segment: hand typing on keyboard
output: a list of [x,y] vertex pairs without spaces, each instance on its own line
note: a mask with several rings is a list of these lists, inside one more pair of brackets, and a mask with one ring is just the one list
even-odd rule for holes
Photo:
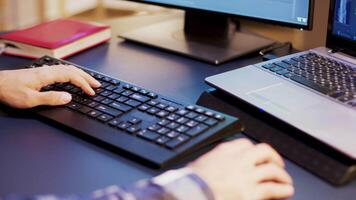
[[[0,101],[10,106],[18,108],[28,108],[43,105],[63,105],[52,110],[49,114],[41,111],[51,111],[51,106],[38,109],[38,114],[61,123],[93,138],[99,141],[109,144],[117,150],[124,149],[128,154],[129,158],[139,157],[152,165],[159,166],[178,161],[179,157],[187,155],[200,148],[197,144],[203,146],[230,134],[227,129],[237,131],[241,130],[237,118],[196,105],[189,105],[176,102],[153,92],[80,66],[77,68],[66,62],[44,57],[29,65],[32,69],[8,71],[0,71]],[[182,170],[175,170],[163,174],[147,182],[155,184],[144,184],[140,181],[139,187],[132,190],[109,190],[115,193],[104,192],[101,197],[97,191],[93,197],[105,199],[113,196],[122,199],[128,199],[137,195],[150,199],[163,199],[173,196],[178,200],[185,199],[247,200],[252,199],[277,199],[291,197],[294,192],[292,179],[284,169],[285,165],[282,159],[275,150],[265,144],[254,145],[249,140],[238,140],[221,145],[192,163]],[[81,199],[77,196],[70,195],[71,200]],[[55,200],[67,198],[50,197]],[[118,191],[125,191],[125,195]],[[94,77],[101,82],[96,81]]]
[[41,92],[41,89],[46,86],[56,83],[70,82],[83,90],[87,94],[91,96],[96,95],[92,88],[96,88],[100,87],[100,83],[82,70],[72,66],[67,65],[65,66],[59,65],[57,66],[46,66],[33,69],[29,69],[5,71],[0,71],[0,101],[3,103],[12,107],[23,109],[30,108],[42,105],[50,105],[54,106],[67,104],[72,100],[72,96],[69,93],[60,91],[53,91]]

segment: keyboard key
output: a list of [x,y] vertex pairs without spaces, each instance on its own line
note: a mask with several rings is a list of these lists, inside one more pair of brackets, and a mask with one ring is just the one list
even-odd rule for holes
[[274,67],[269,69],[270,71],[275,72],[282,70],[283,68],[276,66]]
[[180,118],[176,120],[177,123],[184,124],[190,120],[184,117],[180,117]]
[[197,113],[193,112],[190,112],[184,116],[191,119],[197,118],[196,117],[199,115]]
[[198,125],[198,122],[192,120],[184,124],[187,126],[191,128],[192,128]]
[[85,114],[91,111],[92,109],[86,106],[82,106],[77,110],[83,114]]
[[110,86],[110,84],[106,82],[101,81],[101,88],[105,88],[109,86]]
[[148,113],[153,115],[157,113],[158,111],[159,113],[159,109],[153,107],[147,110]]
[[112,91],[115,92],[113,93],[120,94],[124,91],[126,91],[122,88],[118,88]]
[[190,129],[186,126],[183,125],[175,129],[177,131],[181,133],[184,133]]
[[133,92],[128,90],[125,91],[120,94],[127,97],[128,97],[133,94]]
[[75,110],[79,110],[82,106],[80,104],[74,103],[70,103],[66,106],[69,107],[71,109]]
[[147,94],[149,95],[148,96],[154,99],[158,97],[157,94],[151,92]]
[[156,124],[150,126],[149,125],[148,130],[156,132],[154,131],[156,131],[160,129],[161,127],[162,129],[162,127]]
[[124,103],[135,108],[141,105],[142,103],[138,101],[130,99]]
[[188,136],[180,135],[180,136],[172,140],[167,143],[166,142],[166,147],[171,148],[169,149],[174,149],[185,143],[189,140],[189,137]]
[[162,135],[166,135],[170,130],[168,128],[162,127],[164,128],[159,128],[161,129],[157,130],[157,134],[158,133]]
[[331,92],[328,88],[326,88],[322,87],[311,81],[299,76],[295,76],[295,75],[291,77],[291,79],[305,86],[313,89],[324,94],[327,94]]
[[172,123],[169,123],[166,127],[170,129],[175,129],[179,126],[181,125],[179,124],[174,122],[170,122]]
[[73,93],[74,94],[79,92],[82,90],[79,88],[75,87],[69,91],[71,92],[69,93]]
[[331,93],[328,95],[334,98],[339,98],[345,95],[345,92],[343,91],[336,91]]
[[166,143],[170,140],[170,138],[163,136],[159,137],[157,140],[156,138],[156,143],[160,145],[164,145]]
[[175,113],[182,116],[183,116],[187,114],[189,111],[185,110],[180,110]]
[[107,82],[111,81],[111,78],[107,77],[103,77],[102,80]]
[[105,97],[98,95],[94,97],[93,100],[99,102],[103,101],[105,98]]
[[285,69],[275,72],[280,75],[283,75],[289,73],[289,71]]
[[143,89],[142,89],[138,92],[143,95],[147,95],[148,93],[148,91]]
[[117,89],[118,89],[118,87],[113,85],[110,85],[105,88],[105,89],[109,91],[113,91]]
[[146,105],[142,105],[138,108],[139,110],[144,112],[144,111],[148,110],[151,106],[149,106],[145,104]]
[[208,112],[205,112],[205,115],[209,117],[213,117],[214,115],[214,113],[210,111],[206,111]]
[[179,136],[181,134],[175,131],[171,131],[167,133],[166,136],[170,138],[174,138]]
[[218,122],[218,121],[214,119],[211,118],[207,120],[205,122],[203,122],[209,126],[214,126],[219,123]]
[[117,127],[122,130],[124,130],[128,129],[131,125],[132,124],[125,122],[121,122],[123,123],[120,123]]
[[169,112],[163,110],[161,111],[160,111],[157,113],[156,114],[157,117],[163,118],[167,116],[168,114],[169,116]]
[[106,114],[116,117],[124,113],[122,113],[122,112],[116,109],[111,108],[107,106],[101,105],[100,105],[96,107],[96,109]]
[[120,82],[116,80],[113,79],[109,82],[112,84],[116,86],[120,85]]
[[116,100],[119,102],[123,103],[127,101],[128,99],[128,97],[120,96],[122,97],[117,98]]
[[70,84],[66,85],[63,89],[66,91],[71,91],[69,90],[73,89],[74,86]]
[[214,117],[216,119],[220,121],[226,120],[225,119],[225,117],[219,114],[215,114]]
[[179,109],[172,106],[170,106],[165,109],[165,110],[169,112],[174,112],[178,110]]
[[204,115],[200,115],[194,119],[199,122],[203,122],[208,119],[208,117]]
[[110,127],[111,126],[116,127],[122,122],[120,120],[116,119],[112,120],[109,122]]
[[287,68],[291,66],[290,65],[284,62],[276,62],[278,63],[273,63],[276,65],[283,68]]
[[134,134],[142,129],[138,128],[140,127],[134,126],[132,126],[128,128],[127,127],[126,131],[132,134]]
[[142,122],[142,120],[137,118],[132,118],[129,120],[127,121],[130,122],[132,124],[136,125]]
[[159,104],[159,102],[154,100],[150,100],[152,101],[148,102],[148,105],[153,106],[157,106],[155,105]]
[[169,120],[173,121],[177,120],[180,116],[175,114],[171,114],[166,118]]
[[261,66],[266,69],[269,69],[275,67],[273,64],[268,64]]
[[195,106],[191,105],[187,106],[186,105],[186,109],[192,111],[193,111],[197,108]]
[[[160,136],[159,134],[146,130],[142,130],[138,132],[137,135],[138,136],[144,139],[151,141],[153,141],[159,138]],[[163,143],[161,144],[164,144],[164,141],[162,140]]]
[[208,128],[208,126],[203,124],[199,124],[199,125],[193,128],[188,131],[187,132],[186,134],[192,137],[194,137],[207,130]]
[[98,103],[93,101],[94,102],[91,102],[88,104],[87,105],[92,108],[94,108],[99,105]]
[[342,102],[347,102],[353,100],[353,96],[350,96],[346,95],[337,99]]
[[131,110],[132,108],[128,106],[118,102],[114,102],[110,104],[110,106],[121,111],[125,113]]
[[96,118],[101,115],[104,114],[98,111],[93,110],[88,113],[86,114],[91,117]]
[[103,99],[105,100],[101,101],[102,104],[107,105],[108,105],[113,102],[113,100],[106,98],[108,99]]
[[131,89],[132,86],[128,84],[126,84],[122,87],[125,89]]
[[109,96],[107,97],[111,99],[116,99],[120,97],[120,95],[115,93],[114,93]]
[[136,94],[134,94],[129,97],[137,101],[144,103],[150,100],[151,99],[147,97],[140,94],[134,93]]
[[196,112],[201,114],[205,112],[205,110],[201,108],[198,108],[195,110]]
[[164,108],[168,107],[168,105],[161,103],[155,106],[160,109],[166,109]]
[[135,86],[133,87],[130,88],[130,89],[135,92],[139,92],[140,88],[139,88]]
[[170,123],[170,121],[166,119],[163,119],[161,120],[157,123],[161,126],[165,126]]
[[101,115],[97,118],[99,121],[106,122],[114,118],[108,115],[104,114],[102,115]]

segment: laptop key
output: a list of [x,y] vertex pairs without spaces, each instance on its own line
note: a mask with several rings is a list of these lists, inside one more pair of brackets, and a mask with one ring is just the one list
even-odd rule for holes
[[328,88],[322,87],[315,83],[302,77],[293,75],[290,79],[295,81],[305,86],[313,89],[324,94],[327,94],[331,92]]

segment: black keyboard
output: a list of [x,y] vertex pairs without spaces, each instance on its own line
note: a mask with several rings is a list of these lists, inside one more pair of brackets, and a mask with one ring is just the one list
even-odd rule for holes
[[309,53],[281,61],[264,65],[262,67],[271,71],[280,76],[283,76],[298,83],[317,91],[334,99],[343,104],[356,108],[356,68],[314,53]]
[[240,121],[236,118],[199,106],[182,104],[148,90],[71,63],[46,56],[33,62],[29,67],[39,67],[45,65],[67,64],[79,67],[101,82],[102,86],[96,90],[96,96],[91,97],[86,95],[81,89],[69,83],[59,83],[45,87],[43,91],[53,90],[58,91],[66,91],[72,94],[73,100],[68,105],[59,107],[42,107],[34,110],[43,118],[67,128],[74,130],[74,134],[102,146],[135,160],[153,167],[162,167],[176,162],[184,156],[206,145],[221,139],[233,133],[238,133],[242,128]]

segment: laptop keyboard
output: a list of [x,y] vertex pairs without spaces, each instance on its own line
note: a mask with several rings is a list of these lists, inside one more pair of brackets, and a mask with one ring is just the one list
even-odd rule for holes
[[309,53],[304,55],[269,64],[263,65],[262,67],[271,71],[280,76],[283,76],[298,83],[331,97],[346,105],[356,108],[356,69],[350,66],[322,56],[314,53]]
[[[238,119],[209,109],[194,105],[185,105],[164,97],[148,90],[82,67],[77,66],[102,83],[101,88],[95,89],[96,95],[92,97],[87,95],[79,88],[69,83],[59,83],[45,87],[41,91],[66,91],[72,94],[72,102],[62,107],[56,108],[45,108],[38,113],[42,116],[70,128],[73,128],[80,132],[99,140],[112,144],[115,148],[122,149],[129,154],[152,163],[156,166],[162,166],[167,162],[182,157],[182,153],[195,147],[215,141],[224,137],[233,132],[241,130],[241,125]],[[49,57],[44,57],[31,64],[31,67],[39,67],[45,65],[52,65],[61,64],[66,65],[71,63]],[[144,145],[149,142],[154,147]],[[158,147],[163,150],[157,150]]]

